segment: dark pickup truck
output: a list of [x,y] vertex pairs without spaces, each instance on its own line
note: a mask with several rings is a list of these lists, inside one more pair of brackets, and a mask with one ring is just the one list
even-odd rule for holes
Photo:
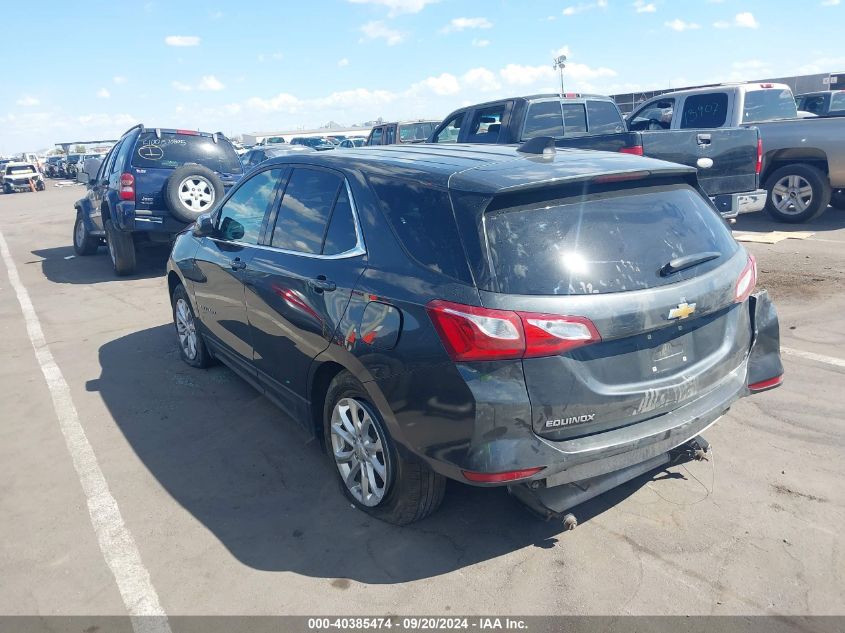
[[617,106],[609,96],[570,94],[563,95],[547,94],[510,98],[464,107],[448,115],[429,137],[429,143],[479,143],[516,144],[541,136],[554,137],[556,147],[600,150],[643,155],[697,168],[701,186],[725,218],[733,218],[741,212],[761,210],[765,203],[765,191],[758,190],[761,148],[757,129],[737,128],[713,130],[629,131]]

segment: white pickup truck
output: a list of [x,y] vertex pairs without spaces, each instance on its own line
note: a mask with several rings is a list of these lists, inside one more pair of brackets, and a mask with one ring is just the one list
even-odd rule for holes
[[799,118],[795,100],[789,86],[777,83],[754,83],[721,85],[661,94],[639,105],[626,119],[630,130],[666,130],[730,128],[740,126],[758,128],[762,145],[761,182],[765,190],[765,208],[775,220],[792,223],[805,222],[822,214],[829,204],[845,208],[845,118]]
[[28,162],[10,162],[5,165],[0,173],[0,183],[5,194],[10,194],[19,191],[44,191],[45,184],[42,176],[35,164]]

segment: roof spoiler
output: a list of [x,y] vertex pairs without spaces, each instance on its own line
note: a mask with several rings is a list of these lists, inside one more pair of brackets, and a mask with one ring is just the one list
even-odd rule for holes
[[528,154],[543,155],[553,155],[556,153],[555,144],[555,138],[548,136],[541,136],[530,139],[518,147],[517,152]]

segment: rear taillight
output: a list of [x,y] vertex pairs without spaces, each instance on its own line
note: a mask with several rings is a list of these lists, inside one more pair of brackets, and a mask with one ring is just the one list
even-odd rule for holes
[[495,473],[483,473],[463,470],[462,473],[467,480],[476,483],[496,483],[512,481],[526,478],[534,475],[541,471],[545,467],[533,467],[533,468]]
[[636,145],[634,146],[629,146],[623,147],[618,150],[620,154],[621,153],[630,154],[639,156],[643,156],[643,145]]
[[498,310],[458,304],[436,299],[427,305],[426,309],[449,355],[456,361],[496,360],[539,357],[562,353],[583,345],[599,342],[601,338],[593,323],[588,319],[581,317]]
[[120,187],[119,196],[121,200],[135,200],[135,181],[134,176],[130,173],[126,172],[121,174],[120,179]]
[[761,174],[762,168],[763,149],[762,138],[758,136],[757,147],[757,160],[756,164],[755,171],[758,176]]
[[755,257],[749,254],[747,263],[739,277],[736,283],[735,290],[735,302],[742,303],[748,298],[755,288],[757,280],[757,269]]

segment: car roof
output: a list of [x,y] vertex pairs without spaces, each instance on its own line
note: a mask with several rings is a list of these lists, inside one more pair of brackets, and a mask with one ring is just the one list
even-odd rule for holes
[[657,100],[662,97],[669,98],[679,96],[685,96],[718,91],[726,91],[734,89],[749,91],[754,91],[766,89],[780,89],[778,90],[790,89],[788,85],[780,83],[766,82],[755,82],[753,83],[727,83],[675,91],[666,92],[648,99],[648,101]]
[[427,185],[486,194],[494,194],[567,181],[582,180],[609,174],[647,171],[668,174],[696,174],[695,169],[673,163],[620,153],[572,149],[557,149],[552,157],[518,152],[516,146],[472,144],[415,144],[365,147],[341,152],[318,152],[270,159],[270,163],[291,163],[308,164],[375,175],[389,174],[391,178],[404,178]]

